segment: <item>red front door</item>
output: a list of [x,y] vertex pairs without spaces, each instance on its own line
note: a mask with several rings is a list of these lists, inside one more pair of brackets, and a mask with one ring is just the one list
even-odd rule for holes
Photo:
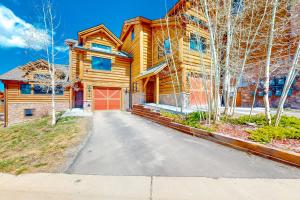
[[120,110],[121,108],[121,89],[117,88],[94,88],[94,110]]

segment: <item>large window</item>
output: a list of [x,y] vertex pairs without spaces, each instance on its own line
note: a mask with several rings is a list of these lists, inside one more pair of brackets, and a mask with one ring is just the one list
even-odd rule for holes
[[232,3],[232,15],[236,15],[243,11],[244,7],[244,0],[233,0]]
[[196,51],[204,53],[206,52],[206,39],[195,34],[191,34],[190,39],[190,49]]
[[111,59],[109,59],[98,57],[92,57],[92,69],[98,70],[111,71],[112,69],[112,63]]
[[171,46],[170,39],[166,39],[164,42],[164,50],[165,54],[170,54],[171,52]]
[[96,50],[100,50],[105,52],[110,53],[112,52],[112,48],[109,46],[104,45],[100,44],[93,43],[92,46],[92,48]]
[[[34,94],[39,95],[51,95],[52,93],[52,88],[48,86],[42,85],[36,85],[38,84],[34,85]],[[64,93],[64,88],[61,86],[56,86],[55,89],[55,94],[58,95],[63,95]]]
[[20,88],[21,92],[21,94],[27,95],[31,94],[31,85],[29,84],[21,84]]

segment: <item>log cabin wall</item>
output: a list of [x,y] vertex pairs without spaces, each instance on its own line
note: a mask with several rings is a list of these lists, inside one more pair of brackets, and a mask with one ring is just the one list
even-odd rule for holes
[[[39,118],[46,115],[50,114],[51,110],[51,95],[47,94],[34,94],[33,87],[35,83],[25,83],[17,81],[4,81],[5,87],[5,95],[6,103],[5,101],[7,111],[6,112],[6,125],[18,123],[29,120]],[[63,95],[56,95],[56,107],[57,111],[64,111],[70,108],[70,100],[69,102],[70,94],[70,88],[65,88]],[[21,84],[31,84],[32,88],[31,94],[21,94]],[[25,110],[29,110],[27,109],[31,109],[33,113],[30,115],[26,116]]]

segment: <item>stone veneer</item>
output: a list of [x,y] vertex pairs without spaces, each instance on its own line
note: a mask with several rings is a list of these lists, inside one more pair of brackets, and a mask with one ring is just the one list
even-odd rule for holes
[[[50,102],[48,103],[9,103],[8,106],[8,123],[9,125],[18,123],[38,118],[49,115],[51,111],[51,104]],[[56,105],[56,111],[60,112],[69,109],[69,101],[65,101],[67,102],[57,102]],[[24,116],[24,110],[26,109],[34,109],[33,114],[33,116],[29,117]]]
[[[176,101],[175,96],[174,94],[161,94],[160,97],[160,104],[170,105],[172,106],[176,106]],[[189,108],[189,95],[185,93],[181,93],[181,96],[180,94],[176,94],[177,102],[178,105],[177,106],[181,106],[181,105],[183,101],[183,107],[185,108]]]
[[137,92],[139,93],[133,93],[132,98],[132,103],[133,105],[137,105],[144,104],[145,102],[145,94],[141,92]]

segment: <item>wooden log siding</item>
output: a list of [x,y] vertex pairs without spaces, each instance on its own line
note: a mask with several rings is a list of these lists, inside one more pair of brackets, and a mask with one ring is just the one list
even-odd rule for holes
[[[27,95],[21,94],[20,88],[21,82],[11,81],[7,81],[7,95],[8,103],[36,103],[34,102],[43,103],[47,103],[51,102],[51,95],[42,95],[34,94],[34,92],[32,89],[32,94]],[[56,95],[56,102],[69,102],[69,98],[70,92],[68,88],[64,90],[64,95]],[[34,83],[31,83],[31,85],[34,85]]]
[[[122,58],[97,54],[92,53],[92,54],[88,56],[87,55],[85,60],[84,61],[84,67],[83,80],[89,82],[94,82],[94,84],[96,84],[108,87],[118,87],[122,88],[129,87],[130,71],[130,60]],[[105,58],[112,59],[112,71],[94,70],[91,65],[91,56],[96,56]]]
[[[133,78],[139,76],[141,72],[140,61],[141,56],[140,53],[141,53],[140,48],[140,34],[142,27],[141,25],[134,25],[129,31],[129,33],[123,42],[122,49],[123,50],[131,54],[133,58],[132,65],[132,74]],[[135,34],[133,42],[131,39],[131,33],[133,28],[134,30],[134,34]]]

